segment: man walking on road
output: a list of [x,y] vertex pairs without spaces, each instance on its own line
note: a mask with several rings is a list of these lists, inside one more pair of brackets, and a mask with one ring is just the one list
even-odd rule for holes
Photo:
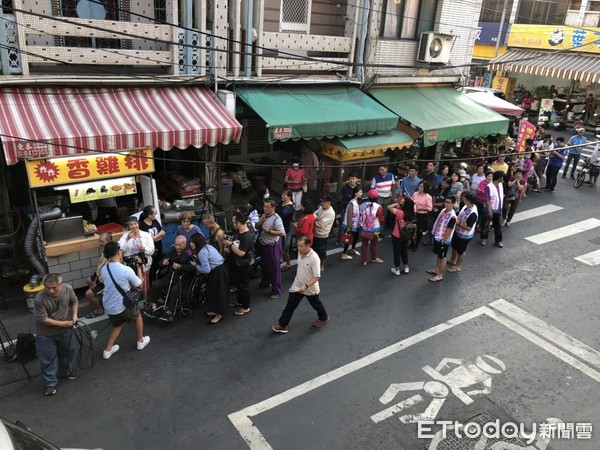
[[[43,281],[45,289],[36,295],[34,306],[34,311],[36,322],[36,343],[37,357],[41,366],[41,370],[45,385],[45,396],[51,396],[56,394],[56,386],[60,377],[75,381],[78,377],[72,370],[74,352],[73,327],[78,321],[78,301],[73,289],[70,285],[63,285],[61,276],[57,274],[47,274]],[[70,307],[73,319],[69,320],[69,308]]]
[[317,328],[321,328],[329,322],[330,317],[327,313],[323,304],[319,298],[320,261],[318,255],[312,250],[310,240],[307,236],[300,236],[297,242],[297,246],[299,255],[296,276],[290,289],[287,304],[277,324],[271,326],[272,330],[277,333],[288,333],[288,325],[295,311],[303,297],[306,297],[310,304],[318,315],[318,319],[313,323],[313,327]]
[[[566,176],[572,160],[573,162],[573,166],[570,175],[570,179],[575,179],[575,173],[581,155],[582,149],[581,147],[570,148],[567,158],[565,166],[563,170],[562,178],[564,179]],[[571,137],[567,143],[567,146],[577,146],[585,144],[587,142],[587,138],[584,136],[585,128],[581,127],[576,130],[577,133]]]
[[568,150],[563,147],[565,147],[564,138],[559,136],[556,140],[556,145],[551,152],[550,157],[546,171],[546,185],[544,188],[545,191],[553,192],[557,183],[557,179],[559,171],[562,166],[564,159],[567,155]]

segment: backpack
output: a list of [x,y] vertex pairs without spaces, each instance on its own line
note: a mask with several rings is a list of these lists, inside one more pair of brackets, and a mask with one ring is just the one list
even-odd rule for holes
[[364,230],[371,230],[375,228],[376,216],[373,212],[374,208],[372,202],[367,202],[362,209],[360,219],[360,227]]
[[400,231],[399,236],[400,234],[400,239],[407,242],[409,241],[413,241],[413,243],[416,239],[416,235],[417,231],[416,221],[412,220],[414,221],[406,222],[404,226]]
[[17,338],[16,349],[16,357],[19,362],[24,363],[35,360],[36,358],[36,344],[34,335],[30,333],[19,333]]

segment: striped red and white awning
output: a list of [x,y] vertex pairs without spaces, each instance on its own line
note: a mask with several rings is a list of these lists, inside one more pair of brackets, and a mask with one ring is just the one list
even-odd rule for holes
[[575,80],[591,83],[596,83],[600,82],[600,56],[596,56],[579,52],[548,52],[517,49],[512,48],[490,62],[491,69],[497,71],[504,71]]
[[0,135],[7,164],[12,165],[23,159],[75,155],[89,152],[123,150],[139,148],[184,149],[188,147],[214,146],[239,141],[242,127],[210,90],[199,87],[174,87],[170,88],[6,88],[0,91]]

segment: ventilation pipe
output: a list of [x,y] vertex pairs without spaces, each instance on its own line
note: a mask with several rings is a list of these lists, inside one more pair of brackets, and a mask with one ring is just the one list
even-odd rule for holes
[[62,210],[56,205],[51,211],[40,213],[34,218],[28,228],[24,242],[24,248],[25,254],[38,274],[38,275],[43,276],[47,274],[48,272],[44,264],[37,255],[36,248],[35,248],[40,221],[56,219],[62,215]]

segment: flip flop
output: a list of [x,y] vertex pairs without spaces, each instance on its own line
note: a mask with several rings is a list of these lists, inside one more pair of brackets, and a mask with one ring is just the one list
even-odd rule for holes
[[453,266],[456,264],[456,263],[449,260],[447,260],[447,264]]
[[291,269],[292,266],[283,266],[285,267],[281,268],[281,272],[286,272]]
[[242,304],[238,302],[233,302],[228,304],[228,307],[242,307]]
[[447,272],[453,273],[460,272],[461,270],[460,268],[452,267],[451,267],[447,269]]
[[250,313],[252,309],[248,308],[247,311],[245,311],[241,309],[234,312],[235,315],[238,316],[242,316]]
[[205,315],[209,317],[213,317],[217,315],[216,313],[210,311],[206,311],[208,312],[205,312]]
[[213,319],[207,322],[208,325],[215,325],[219,323],[223,320],[223,316],[218,320],[216,321],[212,321],[215,319]]
[[94,312],[91,312],[84,317],[87,319],[93,319],[101,316],[104,315],[104,312],[99,314]]
[[443,280],[443,278],[440,278],[433,277],[429,278],[429,281],[432,282],[439,282]]
[[438,275],[437,271],[436,271],[432,269],[428,269],[427,268],[426,273],[437,276]]

